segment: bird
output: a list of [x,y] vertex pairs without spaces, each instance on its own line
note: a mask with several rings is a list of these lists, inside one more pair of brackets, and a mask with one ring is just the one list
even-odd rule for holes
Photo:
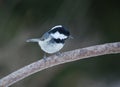
[[41,49],[42,50],[46,53],[51,54],[59,52],[64,46],[65,45],[65,41],[69,38],[72,38],[68,29],[61,25],[57,25],[53,27],[45,33],[43,34],[41,38],[35,38],[26,40],[26,42],[37,42]]

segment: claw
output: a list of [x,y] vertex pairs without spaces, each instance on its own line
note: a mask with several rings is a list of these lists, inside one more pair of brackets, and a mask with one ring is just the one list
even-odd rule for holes
[[56,55],[58,56],[62,56],[61,53],[62,52],[57,52]]

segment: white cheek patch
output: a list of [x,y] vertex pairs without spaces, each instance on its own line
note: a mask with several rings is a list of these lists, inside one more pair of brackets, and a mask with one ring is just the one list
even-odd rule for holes
[[56,39],[66,39],[68,37],[66,35],[62,34],[58,33],[60,32],[54,32],[56,33],[51,33],[51,36],[55,38]]

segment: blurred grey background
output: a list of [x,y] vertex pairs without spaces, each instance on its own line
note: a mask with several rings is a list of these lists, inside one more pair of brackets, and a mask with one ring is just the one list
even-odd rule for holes
[[[115,42],[120,41],[120,5],[119,0],[0,0],[0,78],[1,78],[20,68],[24,66],[40,59],[43,57],[43,53],[37,44],[38,43],[26,43],[26,40],[30,38],[34,38],[42,36],[43,33],[47,31],[52,27],[59,24],[63,25],[69,29],[74,39],[68,40],[65,46],[60,52],[63,52],[76,49],[99,44],[111,42]],[[70,63],[68,63],[50,68],[43,71],[39,72],[20,81],[9,87],[120,87],[120,54],[115,55],[108,55],[96,57],[88,59],[85,59]]]

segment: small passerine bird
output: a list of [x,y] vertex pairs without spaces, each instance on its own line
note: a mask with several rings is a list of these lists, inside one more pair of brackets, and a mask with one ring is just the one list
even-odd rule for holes
[[50,54],[58,52],[62,49],[65,44],[65,41],[72,36],[70,36],[70,33],[66,28],[61,25],[56,25],[58,26],[55,26],[47,32],[43,34],[44,35],[40,38],[30,39],[27,40],[27,42],[38,42],[39,45],[44,52]]

